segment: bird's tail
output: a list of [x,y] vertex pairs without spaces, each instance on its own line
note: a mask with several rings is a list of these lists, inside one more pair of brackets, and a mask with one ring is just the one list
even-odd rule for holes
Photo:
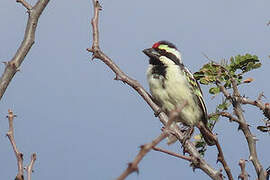
[[204,139],[209,146],[212,146],[216,144],[213,133],[211,131],[201,120],[198,125],[198,127]]

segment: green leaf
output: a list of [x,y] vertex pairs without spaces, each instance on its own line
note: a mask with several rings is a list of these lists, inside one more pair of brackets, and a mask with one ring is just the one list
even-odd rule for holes
[[211,94],[215,94],[214,95],[219,93],[220,92],[220,88],[218,87],[213,87],[209,89],[209,93]]
[[224,111],[224,110],[228,110],[228,107],[232,104],[230,103],[225,101],[225,102],[222,103],[217,106],[217,108]]
[[211,121],[217,121],[219,119],[220,115],[215,115],[213,116],[212,116],[208,119]]

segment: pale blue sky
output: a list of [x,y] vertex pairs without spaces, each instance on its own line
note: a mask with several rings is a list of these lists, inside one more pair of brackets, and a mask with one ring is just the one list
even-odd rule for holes
[[[90,22],[92,15],[92,0],[82,1],[51,1],[40,18],[36,35],[36,42],[22,64],[21,70],[11,82],[0,104],[0,170],[0,179],[14,179],[17,170],[16,161],[9,142],[5,135],[9,126],[5,117],[10,107],[19,116],[15,120],[15,136],[18,147],[24,153],[25,163],[28,163],[32,152],[38,153],[32,180],[59,179],[71,180],[76,179],[116,179],[138,152],[139,146],[150,141],[159,135],[162,126],[151,110],[133,89],[122,83],[113,80],[114,74],[99,60],[90,61],[91,55],[84,50],[91,45],[92,33]],[[193,73],[209,60],[203,57],[203,52],[216,61],[238,54],[249,53],[258,55],[264,67],[248,74],[256,80],[249,85],[244,85],[241,89],[242,93],[251,98],[256,98],[257,94],[264,91],[266,97],[270,97],[270,86],[268,82],[270,63],[269,34],[270,28],[266,25],[270,18],[269,10],[270,2],[266,0],[256,1],[251,0],[197,1],[172,0],[168,1],[155,0],[141,1],[120,1],[101,1],[103,8],[100,18],[100,38],[102,50],[116,62],[127,74],[136,79],[148,90],[145,73],[149,59],[142,53],[143,49],[149,47],[157,40],[170,40],[182,51],[184,63]],[[202,179],[210,179],[199,170],[193,173],[188,162],[156,152],[150,152],[139,165],[140,175],[133,174],[126,179],[130,180]],[[27,18],[26,10],[14,0],[1,0],[0,5],[0,61],[6,61],[11,59],[22,40]],[[248,159],[247,145],[241,131],[237,131],[237,125],[222,119],[216,126],[215,131],[219,137],[226,158],[236,180],[240,170],[238,163],[240,158]],[[264,167],[269,167],[269,135],[256,132],[256,126],[263,118],[257,108],[245,108],[247,118],[252,130],[258,136],[258,154]],[[205,158],[216,168],[221,168],[220,164],[216,165],[216,149],[210,146]],[[211,100],[210,95],[205,97],[209,112],[214,111],[216,100]],[[160,146],[181,153],[179,144],[169,147],[164,142]],[[255,175],[252,163],[247,163],[247,169],[253,180]],[[0,68],[0,74],[4,69],[4,64]],[[203,87],[203,91],[207,94],[207,88]]]

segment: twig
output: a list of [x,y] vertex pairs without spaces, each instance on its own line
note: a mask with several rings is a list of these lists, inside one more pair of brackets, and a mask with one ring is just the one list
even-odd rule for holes
[[230,169],[226,161],[221,147],[217,138],[216,136],[215,139],[216,143],[215,144],[218,150],[218,155],[217,162],[221,162],[221,164],[222,164],[225,171],[227,175],[229,180],[233,180],[233,177]]
[[[141,96],[158,116],[160,120],[164,126],[167,124],[168,118],[164,113],[160,113],[160,109],[158,105],[155,104],[150,96],[144,88],[135,80],[126,75],[107,55],[102,52],[99,46],[99,37],[98,24],[99,14],[101,7],[98,0],[92,0],[94,8],[94,15],[91,21],[92,26],[93,30],[93,39],[92,48],[89,48],[86,50],[93,53],[92,59],[95,58],[99,59],[107,65],[116,75],[116,79],[128,84],[130,86],[141,95]],[[220,172],[216,170],[207,163],[201,156],[194,145],[194,144],[187,140],[184,146],[186,151],[195,159],[194,164],[196,164],[196,167],[201,169],[209,176],[213,179],[219,180],[223,178],[220,177]],[[180,130],[178,126],[173,124],[171,127],[171,130],[174,131],[175,136],[182,142],[184,138],[183,134]]]
[[268,119],[270,120],[270,107],[269,103],[262,104],[264,103],[261,100],[261,99],[263,95],[263,93],[260,93],[257,99],[255,100],[251,100],[247,98],[244,97],[240,98],[241,103],[244,104],[249,104],[259,108],[262,112],[263,111],[264,116]]
[[168,131],[164,130],[157,138],[150,143],[146,144],[141,146],[141,149],[139,153],[135,158],[132,163],[129,163],[127,169],[116,179],[119,180],[124,180],[127,176],[133,172],[138,172],[138,165],[139,163],[146,154],[155,146],[169,135]]
[[32,9],[32,6],[25,1],[23,0],[16,0],[16,2],[21,3],[25,8],[29,10]]
[[246,164],[245,166],[246,160],[242,159],[239,160],[239,165],[241,169],[241,172],[239,176],[238,175],[238,179],[244,180],[248,180],[249,175],[248,174],[245,170],[245,168]]
[[[227,92],[223,85],[221,85],[218,81],[217,84],[220,88],[221,91],[227,99],[229,99],[232,103],[234,111],[234,114],[237,116],[239,127],[242,131],[245,136],[246,140],[247,141],[250,154],[250,159],[252,162],[257,174],[259,180],[264,180],[266,179],[265,172],[260,162],[259,162],[256,150],[256,141],[250,130],[248,125],[245,119],[241,106],[241,104],[244,104],[243,101],[244,98],[240,96],[240,93],[239,93],[236,81],[233,77],[230,77],[231,83],[232,81],[233,94],[232,96]],[[260,96],[259,99],[261,98]]]
[[212,113],[208,115],[208,118],[212,118],[210,117],[218,115],[225,117],[229,119],[229,121],[231,121],[239,123],[239,120],[231,114],[229,112],[221,111],[219,112]]
[[21,3],[24,7],[28,9],[29,15],[28,21],[27,24],[25,31],[24,38],[21,44],[13,58],[10,61],[5,63],[6,65],[4,72],[1,77],[0,82],[0,101],[9,84],[16,73],[18,71],[21,64],[31,48],[34,43],[35,39],[35,33],[38,21],[39,18],[44,9],[47,5],[49,1],[50,0],[38,0],[34,7],[33,7],[23,0],[17,0],[17,2]]
[[222,164],[225,171],[227,175],[229,180],[233,180],[233,177],[230,169],[225,159],[222,149],[218,140],[217,136],[212,133],[205,128],[205,126],[201,126],[199,125],[200,127],[200,131],[201,129],[203,133],[211,139],[213,139],[215,142],[215,146],[216,146],[218,151],[217,162],[220,162]]
[[33,171],[33,166],[36,160],[36,153],[33,153],[31,156],[31,161],[27,167],[27,180],[31,180],[31,176]]
[[186,160],[192,162],[192,157],[188,156],[181,155],[174,152],[173,152],[166,150],[165,150],[161,148],[155,147],[151,148],[156,151],[162,152],[178,158]]
[[23,155],[18,149],[16,145],[15,139],[14,136],[14,130],[13,123],[14,117],[16,117],[17,116],[13,114],[12,109],[11,111],[9,108],[7,117],[9,122],[9,129],[6,135],[7,135],[9,139],[13,149],[15,155],[17,160],[18,172],[15,179],[18,180],[22,180],[24,179],[23,174]]
[[167,137],[168,137],[171,131],[170,132],[170,127],[184,107],[187,105],[187,101],[186,100],[183,104],[176,109],[170,112],[170,116],[168,121],[162,133],[154,140],[152,142],[141,146],[141,149],[139,153],[135,158],[132,163],[129,163],[127,169],[116,179],[119,180],[124,180],[127,176],[133,172],[139,172],[138,167],[138,165],[139,163],[148,152],[159,143]]

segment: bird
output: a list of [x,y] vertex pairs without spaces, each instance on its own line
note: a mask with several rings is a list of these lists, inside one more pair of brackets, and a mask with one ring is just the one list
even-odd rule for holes
[[180,106],[185,102],[187,103],[179,114],[175,123],[181,122],[185,126],[193,130],[195,126],[199,129],[204,139],[209,146],[215,145],[214,139],[205,134],[209,133],[213,134],[207,125],[208,120],[207,115],[207,111],[202,92],[200,87],[198,83],[191,72],[184,66],[180,52],[174,44],[165,40],[154,43],[152,47],[143,50],[144,54],[149,57],[149,65],[146,73],[151,95],[155,103],[160,107],[163,112],[169,116],[170,112]]

